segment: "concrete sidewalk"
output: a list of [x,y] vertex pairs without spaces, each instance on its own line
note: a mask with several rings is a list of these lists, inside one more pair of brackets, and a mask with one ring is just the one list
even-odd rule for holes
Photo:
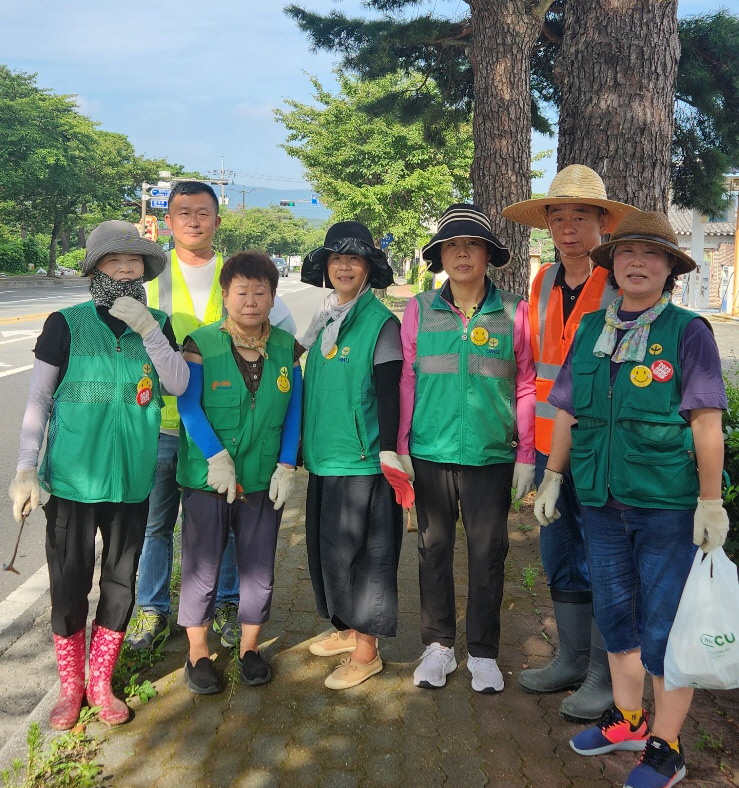
[[[166,645],[166,657],[143,676],[154,681],[159,694],[146,705],[133,704],[135,719],[109,732],[97,723],[91,729],[106,739],[100,752],[107,784],[116,788],[278,788],[317,786],[324,788],[446,786],[513,788],[609,788],[620,785],[637,758],[632,752],[587,758],[574,754],[567,740],[582,727],[563,721],[556,712],[563,695],[535,696],[522,691],[515,680],[522,667],[543,665],[554,650],[542,632],[554,637],[551,605],[538,556],[538,529],[529,505],[511,515],[509,529],[511,547],[507,564],[500,660],[507,688],[496,696],[473,692],[465,663],[466,549],[461,525],[455,559],[459,624],[457,655],[460,666],[442,690],[415,689],[411,671],[423,648],[419,636],[416,534],[406,532],[399,571],[400,619],[398,636],[380,643],[385,670],[358,687],[341,692],[325,689],[323,680],[342,657],[316,658],[307,651],[309,642],[328,629],[316,615],[306,559],[303,523],[307,475],[301,468],[284,516],[277,549],[276,584],[271,620],[263,629],[262,649],[273,670],[272,683],[251,688],[235,680],[218,696],[192,696],[181,679],[187,646],[184,633],[177,632]],[[739,716],[739,691],[719,693],[698,692],[683,738],[688,760],[688,776],[683,786],[739,786],[739,751],[736,747]],[[212,634],[217,669],[228,674],[230,655]],[[721,739],[724,751],[698,748]]]

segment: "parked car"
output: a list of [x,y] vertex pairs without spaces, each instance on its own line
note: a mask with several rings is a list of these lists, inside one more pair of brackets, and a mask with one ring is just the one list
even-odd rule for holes
[[272,259],[276,266],[280,276],[284,277],[288,277],[288,265],[285,259],[281,257],[273,257]]

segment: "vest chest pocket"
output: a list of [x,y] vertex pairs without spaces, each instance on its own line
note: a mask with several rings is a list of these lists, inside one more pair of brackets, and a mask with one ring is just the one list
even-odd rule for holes
[[239,392],[233,390],[215,390],[210,392],[204,399],[205,413],[214,430],[224,429],[226,430],[238,428],[241,413]]
[[596,373],[601,363],[600,359],[594,357],[580,360],[573,359],[572,366],[572,401],[573,407],[576,413],[591,406],[593,399],[593,391],[596,384]]

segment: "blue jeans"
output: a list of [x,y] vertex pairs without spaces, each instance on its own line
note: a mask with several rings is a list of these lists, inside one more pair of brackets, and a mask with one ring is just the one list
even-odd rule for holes
[[[582,519],[581,507],[577,498],[572,477],[569,472],[564,474],[563,482],[556,505],[561,517],[554,522],[540,529],[540,549],[543,566],[551,588],[564,591],[585,591],[590,589],[590,581]],[[538,487],[541,483],[549,457],[537,451],[535,461],[535,482]]]
[[[166,615],[171,613],[170,585],[172,572],[174,532],[180,506],[180,492],[176,478],[179,438],[160,432],[159,439],[155,484],[149,499],[149,513],[139,567],[137,602],[140,608]],[[223,590],[224,600],[234,598],[238,602],[238,575],[236,571],[232,540],[230,538],[224,558],[218,591],[219,601]],[[223,580],[230,585],[222,587]]]
[[664,676],[664,658],[668,637],[686,580],[691,568],[696,549],[692,542],[694,510],[667,510],[636,508],[622,510],[611,507],[586,507],[583,513],[593,588],[593,605],[595,618],[608,652],[617,653],[641,648],[641,659],[646,671],[655,676]]

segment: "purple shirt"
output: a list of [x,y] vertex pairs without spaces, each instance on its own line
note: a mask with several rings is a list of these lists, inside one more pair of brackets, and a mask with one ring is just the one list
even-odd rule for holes
[[[687,420],[689,411],[701,408],[713,408],[725,411],[728,406],[718,350],[712,331],[702,318],[697,317],[688,323],[683,333],[678,351],[681,374],[682,397],[680,407],[680,414]],[[550,394],[548,400],[551,404],[568,412],[571,416],[575,416],[572,404],[571,347]],[[635,320],[641,313],[618,310],[619,320]],[[621,364],[611,362],[611,381],[613,381]],[[618,330],[617,346],[626,331]]]

